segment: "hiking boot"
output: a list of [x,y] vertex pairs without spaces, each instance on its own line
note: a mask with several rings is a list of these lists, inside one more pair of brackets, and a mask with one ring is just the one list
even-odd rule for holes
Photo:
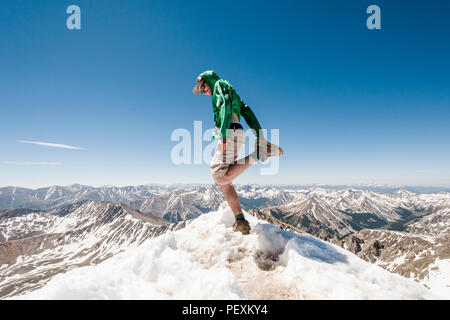
[[264,139],[260,139],[255,142],[255,149],[259,154],[259,161],[264,162],[267,158],[275,156],[279,156],[283,155],[283,149],[277,145],[273,144],[272,144]]
[[233,225],[233,231],[236,232],[240,231],[243,235],[248,235],[251,229],[251,228],[248,221],[246,220],[236,220],[236,221]]

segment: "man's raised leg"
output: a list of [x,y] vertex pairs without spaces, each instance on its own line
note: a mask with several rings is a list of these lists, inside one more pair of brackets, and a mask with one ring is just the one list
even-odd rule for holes
[[257,163],[257,162],[252,155],[250,155],[246,157],[237,161],[237,162],[230,165],[228,170],[226,174],[220,179],[220,181],[219,185],[226,185],[231,184],[234,179],[235,179],[251,166],[253,164]]

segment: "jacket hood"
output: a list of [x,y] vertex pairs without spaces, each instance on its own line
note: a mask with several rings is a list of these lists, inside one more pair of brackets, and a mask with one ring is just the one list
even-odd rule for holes
[[204,79],[206,83],[210,86],[213,91],[216,83],[220,78],[214,71],[210,70],[211,71],[206,71],[200,74],[199,76],[203,79]]

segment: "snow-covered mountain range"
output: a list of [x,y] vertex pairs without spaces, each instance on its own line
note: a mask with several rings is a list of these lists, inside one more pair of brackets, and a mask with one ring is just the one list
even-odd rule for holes
[[285,231],[248,215],[253,231],[248,237],[232,231],[233,215],[228,208],[217,212],[207,213],[194,220],[183,229],[163,234],[159,237],[150,239],[135,248],[129,249],[97,265],[77,268],[53,277],[43,288],[15,297],[17,299],[228,299],[430,299],[439,297],[413,281],[394,274],[358,258],[346,250],[313,237]]
[[[449,207],[450,193],[444,192],[433,194],[418,194],[403,188],[391,193],[381,193],[368,190],[345,189],[337,190],[321,188],[300,189],[296,188],[283,188],[272,186],[238,185],[237,190],[243,207],[247,209],[264,208],[277,217],[295,226],[301,226],[308,232],[313,233],[323,229],[342,236],[358,231],[364,228],[398,227],[418,217],[434,213],[443,208]],[[215,185],[203,186],[175,186],[147,185],[123,187],[108,186],[97,188],[80,185],[72,185],[67,187],[55,186],[35,190],[11,187],[0,188],[0,209],[20,208],[45,210],[58,208],[85,200],[101,201],[125,204],[143,213],[161,217],[170,222],[181,221],[197,217],[201,214],[217,208],[224,198],[220,190]]]
[[[140,245],[149,238],[158,237],[169,231],[182,228],[218,207],[224,200],[222,193],[216,186],[193,185],[175,186],[149,185],[130,187],[119,187],[109,186],[98,188],[78,185],[63,187],[56,186],[34,190],[14,187],[0,188],[0,297],[14,296],[41,287],[57,274],[83,265],[95,265],[121,252]],[[450,193],[421,194],[402,188],[390,193],[382,193],[369,190],[313,188],[238,185],[237,190],[242,204],[248,212],[283,229],[303,234],[310,234],[346,249],[363,259],[386,269],[417,281],[450,297],[449,235],[450,227]]]
[[133,186],[124,187],[106,186],[96,188],[89,186],[76,184],[68,186],[53,186],[36,189],[32,189],[16,187],[4,187],[0,188],[0,209],[22,208],[35,209],[52,209],[64,206],[85,200],[102,201],[128,204],[132,201],[137,201],[152,196],[164,193],[170,190],[176,189],[176,186],[151,185]]
[[[129,186],[125,187],[105,186],[97,188],[83,185],[54,186],[36,189],[31,189],[15,187],[0,187],[0,209],[23,208],[44,210],[57,208],[85,200],[101,201],[127,204],[161,216],[167,215],[168,220],[181,220],[185,218],[185,214],[201,213],[208,212],[212,209],[217,209],[224,198],[220,190],[213,185],[159,185],[151,185]],[[271,205],[277,205],[292,200],[291,193],[277,187],[269,186],[259,186],[239,185],[238,189],[245,207],[257,207]]]

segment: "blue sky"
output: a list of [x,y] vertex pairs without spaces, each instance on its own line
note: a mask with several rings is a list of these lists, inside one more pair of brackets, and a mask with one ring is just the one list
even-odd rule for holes
[[[444,1],[197,1],[159,1],[16,0],[0,2],[0,186],[12,185],[32,187],[78,183],[92,185],[132,185],[150,183],[212,183],[208,165],[173,165],[169,154],[176,143],[169,140],[174,129],[183,128],[193,131],[194,120],[203,121],[204,128],[213,126],[210,97],[193,95],[191,90],[197,75],[202,71],[212,69],[233,84],[243,100],[251,106],[263,127],[280,129],[280,143],[285,151],[278,174],[264,177],[256,165],[237,179],[237,183],[303,184],[347,184],[366,183],[450,186],[450,29],[448,25],[449,3]],[[66,29],[66,7],[75,3],[81,8],[82,30]],[[381,30],[368,30],[366,8],[374,3],[381,8]],[[34,141],[74,146],[81,149],[69,149],[17,141]]]

